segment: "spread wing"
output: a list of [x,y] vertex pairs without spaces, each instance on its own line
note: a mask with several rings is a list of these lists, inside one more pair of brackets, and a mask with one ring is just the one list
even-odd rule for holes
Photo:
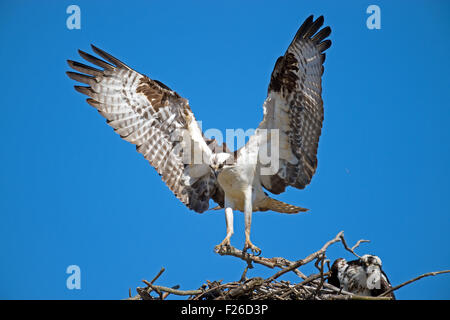
[[69,66],[80,73],[68,71],[67,75],[71,78],[89,86],[75,86],[76,90],[90,97],[86,101],[97,110],[123,139],[135,145],[138,152],[142,154],[157,171],[175,196],[189,208],[201,213],[209,208],[209,199],[213,197],[217,188],[215,175],[209,165],[213,153],[206,143],[199,127],[189,106],[188,101],[157,80],[153,80],[133,70],[122,62],[92,45],[93,51],[107,61],[100,59],[82,51],[78,51],[83,59],[103,69],[95,68],[81,63],[69,60]]
[[[331,41],[326,39],[331,32],[330,26],[320,29],[324,21],[321,15],[315,22],[312,15],[304,21],[284,55],[277,59],[271,78],[268,90],[268,95],[264,103],[264,118],[258,129],[277,129],[279,134],[279,169],[275,174],[261,175],[261,181],[264,187],[275,194],[283,192],[288,185],[302,189],[309,183],[317,168],[317,152],[324,114],[323,108],[321,78],[324,71],[323,63],[325,59],[324,51],[330,47]],[[263,131],[257,129],[257,134]]]

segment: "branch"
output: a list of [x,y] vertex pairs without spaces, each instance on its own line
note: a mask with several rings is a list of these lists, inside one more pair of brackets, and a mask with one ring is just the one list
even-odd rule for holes
[[194,295],[201,294],[203,291],[199,289],[200,290],[187,290],[185,291],[167,287],[163,286],[155,285],[145,280],[142,281],[146,284],[147,284],[147,286],[158,292],[158,291],[161,292],[162,291],[178,295],[183,296],[190,295]]
[[350,252],[358,258],[362,258],[357,254],[356,254],[354,250],[358,247],[359,247],[360,244],[364,242],[370,242],[370,240],[366,240],[362,239],[357,242],[352,248],[349,248],[347,244],[343,235],[341,237],[341,241],[345,249]]
[[402,287],[411,283],[419,280],[425,277],[438,275],[441,274],[450,273],[450,270],[445,270],[441,271],[438,271],[426,273],[405,282],[392,288],[391,288],[380,295],[377,297],[384,297],[394,291]]
[[[151,288],[149,289],[151,290],[139,288],[141,289],[136,291],[138,291],[138,295],[137,295],[133,297],[131,295],[131,290],[130,288],[129,295],[129,300],[138,300],[141,298],[148,298],[150,297],[150,293],[152,289]],[[161,275],[165,270],[165,269],[163,266],[155,277],[154,277],[150,283],[153,284]]]
[[256,288],[261,286],[264,282],[264,279],[259,277],[255,277],[247,281],[243,284],[236,288],[230,290],[225,298],[226,299],[228,299],[236,297],[244,296],[251,292]]
[[219,255],[224,256],[224,255],[233,256],[241,259],[248,263],[248,264],[251,269],[251,262],[263,265],[272,269],[276,267],[282,267],[287,265],[284,258],[273,257],[275,258],[266,258],[258,256],[253,255],[242,251],[232,246],[227,246],[226,250],[222,250],[216,251]]
[[328,300],[371,300],[369,301],[376,300],[392,300],[392,298],[388,297],[383,297],[379,296],[377,297],[367,296],[363,296],[354,294],[346,295],[338,295],[326,294],[321,296],[323,297],[321,298]]
[[289,266],[288,267],[283,269],[276,273],[274,275],[267,279],[267,281],[272,281],[284,274],[310,262],[324,254],[328,247],[333,244],[337,242],[342,241],[341,240],[343,236],[343,231],[342,231],[337,234],[335,238],[329,241],[318,251],[310,255],[304,259],[299,260],[293,263]]

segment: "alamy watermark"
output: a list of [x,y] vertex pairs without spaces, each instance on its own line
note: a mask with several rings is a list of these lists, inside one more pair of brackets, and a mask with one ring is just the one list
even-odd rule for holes
[[67,289],[72,290],[76,289],[79,290],[81,289],[81,270],[79,266],[77,265],[69,265],[66,270],[66,274],[70,274],[69,275],[66,280],[66,285]]
[[378,30],[381,29],[381,10],[379,6],[377,5],[369,5],[366,10],[366,13],[371,15],[366,19],[366,24],[367,28],[371,30],[376,29]]
[[[243,164],[260,165],[260,175],[272,175],[277,173],[279,169],[280,145],[280,134],[279,129],[249,129],[245,131],[242,129],[225,129],[225,139],[221,130],[213,128],[204,131],[204,136],[208,139],[214,137],[218,145],[223,145],[224,141],[227,149],[215,150],[215,153],[219,152],[228,153],[231,151],[231,155],[225,160],[225,164],[231,165],[236,163]],[[175,153],[181,154],[183,163],[190,165],[199,165],[201,164],[214,165],[214,159],[211,159],[211,155],[200,146],[204,142],[193,139],[189,130],[180,128],[175,131],[171,139],[178,142]],[[240,149],[237,159],[232,151],[238,148],[234,147],[244,146],[247,140],[246,148]],[[202,122],[198,121],[199,130],[202,131]],[[289,137],[283,136],[287,139]]]
[[79,6],[77,5],[69,5],[66,10],[66,13],[70,15],[66,18],[66,25],[69,30],[77,29],[81,29],[81,10]]

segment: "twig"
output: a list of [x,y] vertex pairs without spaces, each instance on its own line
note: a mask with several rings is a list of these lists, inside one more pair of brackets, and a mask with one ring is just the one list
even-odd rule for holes
[[236,282],[231,282],[233,283],[222,284],[215,286],[210,286],[210,288],[209,289],[204,291],[199,295],[195,296],[192,300],[199,300],[205,296],[216,290],[233,286],[235,284],[239,284]]
[[325,281],[324,272],[324,264],[326,259],[325,253],[324,253],[318,257],[317,262],[321,261],[320,262],[320,266],[319,268],[320,274],[319,280],[320,278],[320,283],[317,287],[317,289],[315,293],[316,296],[319,295],[320,291],[322,290],[324,281]]
[[220,256],[226,255],[233,256],[241,259],[248,263],[254,262],[255,263],[263,265],[270,268],[280,267],[284,266],[279,263],[278,259],[284,259],[282,258],[266,258],[253,255],[244,252],[232,246],[227,246],[226,250],[222,250],[216,251]]
[[370,243],[370,240],[366,240],[363,239],[359,240],[358,240],[356,244],[351,248],[352,251],[356,249],[361,243]]
[[[167,298],[167,297],[170,293],[169,292],[165,292],[164,295],[163,293],[161,299],[163,300]],[[179,289],[180,287],[180,285],[176,285],[174,286],[170,287],[173,289]]]
[[377,297],[369,296],[365,296],[353,294],[347,295],[339,295],[325,294],[321,296],[323,297],[321,298],[328,300],[392,300],[392,298],[388,297],[383,297],[379,296]]
[[343,235],[343,231],[342,231],[337,234],[335,238],[329,241],[318,251],[310,255],[304,259],[299,260],[295,262],[289,266],[279,271],[269,278],[266,280],[270,282],[274,280],[286,273],[295,269],[312,261],[325,252],[329,246],[337,242],[341,241]]
[[[133,297],[131,295],[131,288],[129,291],[129,300],[138,300],[143,297],[142,296],[142,295],[146,293],[143,293],[142,290],[146,290],[146,292],[150,297],[150,291],[151,293],[152,289],[148,290],[148,288],[146,289],[141,288],[140,287],[141,291],[137,290],[139,294]],[[165,269],[163,266],[158,273],[153,279],[150,283],[153,284],[161,275],[165,270]]]
[[190,295],[195,295],[200,294],[204,291],[200,290],[187,290],[185,291],[171,288],[163,286],[155,285],[154,285],[149,282],[145,280],[142,281],[149,287],[158,292],[158,291],[162,291],[170,293],[177,295],[183,296]]
[[401,284],[389,289],[377,297],[384,297],[391,293],[392,292],[404,286],[421,279],[425,277],[438,275],[441,274],[450,273],[450,270],[445,270],[441,271],[438,271],[426,273],[421,275],[417,277],[407,281]]
[[264,283],[264,279],[259,277],[256,277],[249,280],[248,280],[238,287],[230,290],[225,298],[232,298],[242,296],[244,296],[263,284]]
[[[286,297],[287,296],[293,291],[295,292],[296,290],[315,280],[329,276],[331,272],[325,272],[327,273],[319,274],[321,273],[312,275],[303,281],[297,284],[293,287],[290,289],[292,289],[291,291],[287,291],[282,297]],[[322,285],[324,284],[323,282]]]
[[362,258],[357,254],[356,254],[354,250],[358,247],[359,247],[360,244],[364,242],[370,242],[370,240],[366,240],[362,239],[357,242],[352,248],[349,247],[346,242],[343,234],[342,233],[341,240],[341,241],[345,249],[350,252],[354,255],[359,258]]
[[[281,257],[266,258],[249,254],[242,251],[234,247],[230,246],[225,250],[217,251],[215,252],[223,256],[226,255],[233,256],[241,259],[248,263],[249,268],[251,268],[251,262],[263,265],[272,269],[277,267],[281,268],[292,265],[295,262],[293,262]],[[293,272],[303,280],[308,277],[298,270],[293,270]]]
[[239,282],[243,282],[247,280],[247,277],[246,276],[248,271],[249,265],[247,265],[244,270],[239,281]]
[[162,274],[165,270],[165,269],[166,268],[162,267],[156,276],[152,279],[150,283],[153,284]]

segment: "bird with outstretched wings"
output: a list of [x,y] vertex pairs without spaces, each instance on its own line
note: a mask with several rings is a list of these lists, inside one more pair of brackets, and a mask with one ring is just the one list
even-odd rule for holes
[[278,58],[271,76],[267,97],[263,106],[264,118],[246,144],[233,153],[224,146],[219,146],[216,141],[204,137],[187,100],[165,85],[138,72],[99,48],[92,46],[93,51],[102,59],[79,50],[81,57],[94,66],[68,60],[69,66],[77,72],[66,72],[69,77],[86,85],[74,86],[76,90],[88,96],[87,102],[97,110],[123,139],[135,145],[137,150],[155,168],[174,195],[190,209],[200,213],[209,209],[210,200],[216,202],[219,208],[225,208],[227,231],[225,239],[217,246],[217,250],[230,245],[230,238],[233,233],[233,209],[244,212],[246,237],[244,250],[250,249],[255,253],[261,252],[250,240],[250,232],[252,212],[270,210],[283,213],[297,213],[308,210],[273,199],[263,189],[279,195],[289,186],[302,189],[309,184],[317,168],[317,152],[324,114],[323,106],[321,78],[324,71],[325,51],[332,44],[327,38],[331,32],[330,26],[322,28],[325,19],[321,16],[315,20],[310,16],[304,21],[283,56]]

